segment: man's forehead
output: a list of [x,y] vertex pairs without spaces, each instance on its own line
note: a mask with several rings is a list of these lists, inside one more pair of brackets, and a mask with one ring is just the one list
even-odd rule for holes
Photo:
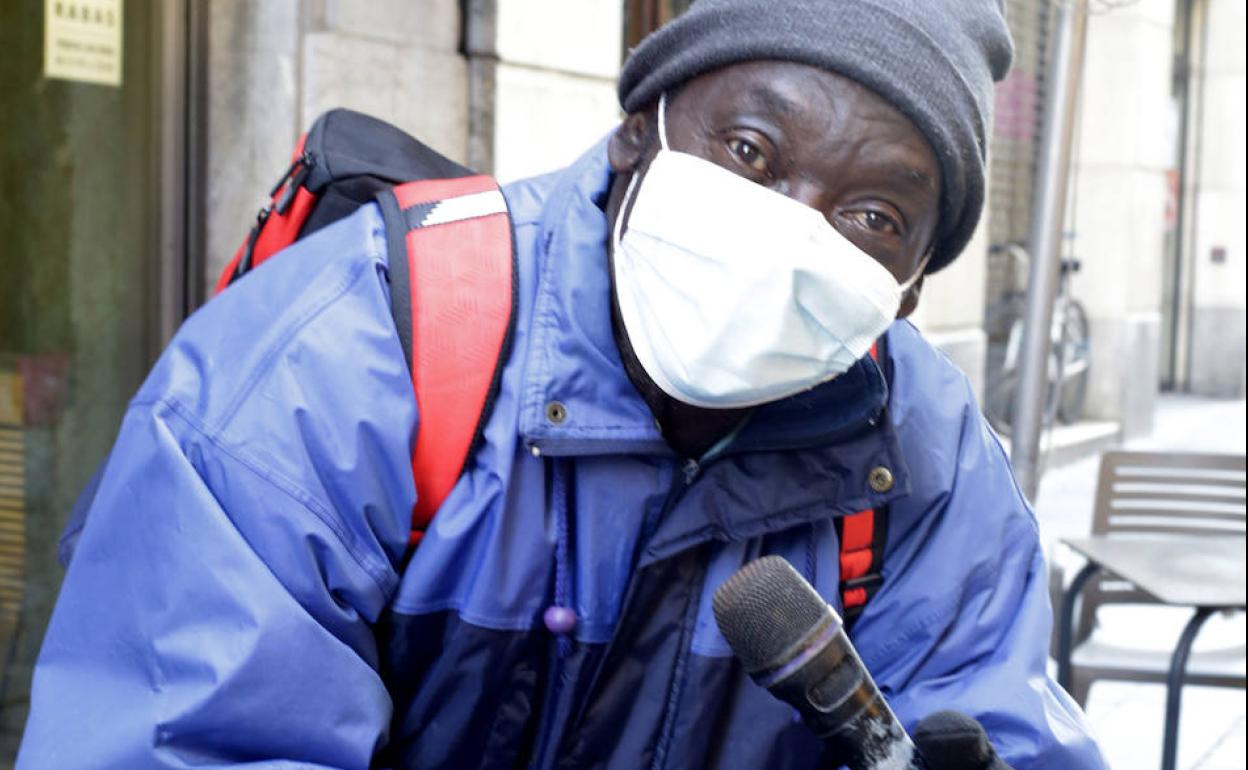
[[853,114],[865,117],[888,117],[910,125],[911,121],[892,104],[869,88],[850,78],[830,70],[800,63],[770,60],[760,60],[730,65],[695,78],[678,90],[697,92],[713,100],[714,106],[762,111],[777,117],[798,118],[819,114],[823,117],[838,115],[849,117],[851,105]]

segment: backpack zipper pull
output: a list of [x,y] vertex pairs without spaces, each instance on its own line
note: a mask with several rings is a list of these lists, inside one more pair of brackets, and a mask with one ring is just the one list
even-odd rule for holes
[[283,174],[272,187],[269,194],[269,198],[275,197],[285,184],[295,173],[303,162],[308,153],[306,151],[293,159],[291,163]]
[[303,185],[315,163],[315,158],[310,151],[304,151],[291,165],[272,191],[270,197],[274,196],[285,184],[285,189],[274,210],[279,215],[284,214],[292,202],[299,187]]

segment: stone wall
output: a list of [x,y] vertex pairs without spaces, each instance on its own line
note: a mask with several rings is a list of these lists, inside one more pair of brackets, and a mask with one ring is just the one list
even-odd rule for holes
[[622,117],[614,89],[622,58],[621,53],[623,3],[619,0],[493,0],[493,20],[472,19],[494,33],[492,39],[474,36],[473,56],[493,63],[492,137],[482,139],[490,144],[491,161],[489,168],[503,183],[567,166],[614,127]]
[[469,158],[468,63],[460,52],[460,3],[451,0],[210,0],[208,47],[206,186],[206,283],[210,287],[250,227],[271,186],[287,166],[296,139],[322,111],[339,106],[356,109],[390,121],[461,163]]

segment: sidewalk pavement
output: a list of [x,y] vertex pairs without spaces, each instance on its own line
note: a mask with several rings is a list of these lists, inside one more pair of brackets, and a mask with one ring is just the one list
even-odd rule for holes
[[[1160,767],[1165,691],[1164,685],[1100,682],[1092,686],[1087,705],[1088,722],[1113,770],[1143,770]],[[1181,770],[1245,770],[1245,694],[1242,690],[1187,686],[1183,692],[1177,764]],[[1165,394],[1160,398],[1153,431],[1146,437],[1125,443],[1128,449],[1245,453],[1245,400],[1223,401]],[[1044,472],[1035,504],[1046,553],[1065,567],[1067,581],[1078,568],[1079,559],[1056,543],[1060,538],[1085,536],[1090,530],[1099,458],[1092,457]],[[1106,607],[1104,629],[1113,643],[1170,651],[1190,613],[1183,608],[1159,607]],[[1245,643],[1245,615],[1241,613],[1212,619],[1203,627],[1194,649],[1225,647]]]

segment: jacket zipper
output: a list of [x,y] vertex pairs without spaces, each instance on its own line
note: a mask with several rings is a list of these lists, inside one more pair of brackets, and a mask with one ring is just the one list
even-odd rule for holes
[[[696,580],[697,586],[691,585],[682,620],[681,635],[673,663],[673,675],[664,701],[658,741],[652,768],[661,768],[664,763],[674,724],[677,704],[681,691],[691,645],[690,634],[705,576],[705,569],[703,564]],[[734,430],[718,442],[699,459],[687,458],[673,474],[672,482],[660,507],[643,521],[643,528],[638,541],[639,549],[636,562],[660,523],[670,514],[707,465],[725,455],[729,447],[747,422],[743,421]],[[618,624],[625,621],[632,600],[636,570],[635,563]],[[560,745],[579,728],[580,716],[579,711],[575,718],[567,725],[560,739]],[[543,738],[541,745],[546,748],[550,726],[546,724],[539,733]],[[612,657],[612,645],[608,645],[608,649],[600,665],[605,666]],[[590,682],[586,697],[591,697],[595,689],[595,682]],[[529,448],[535,456],[540,456],[540,448],[533,446]],[[563,675],[561,663],[556,660],[554,664]],[[552,683],[563,684],[557,679],[551,679]]]
[[[705,565],[699,565],[697,581],[690,581],[671,678],[664,703],[659,733],[651,769],[660,770],[665,765],[675,723],[678,704],[683,688],[691,645],[690,634],[702,587],[705,576]],[[704,463],[708,463],[720,456],[736,435],[735,431],[706,453],[701,460],[687,459],[681,468],[679,481],[673,484],[661,509],[661,514],[655,519],[654,526],[664,519],[676,505],[701,472]],[[646,535],[646,543],[653,532],[653,527]]]
[[[686,459],[680,467],[673,472],[672,481],[661,506],[644,520],[639,538],[636,562],[640,560],[641,551],[658,525],[675,506],[700,473],[702,465],[698,460]],[[539,732],[538,749],[529,767],[547,766],[546,755],[549,751],[549,731],[553,728],[549,721],[552,714],[549,709],[555,705],[549,698],[544,709],[543,725]],[[579,729],[583,709],[596,690],[596,682],[591,680],[585,692],[585,701],[574,713],[566,725],[559,740],[560,750],[566,740]],[[629,615],[628,611],[633,600],[637,570],[634,564],[617,623],[617,630]],[[669,731],[669,712],[671,700],[678,692],[675,677],[665,700],[663,722],[660,729],[660,738]],[[614,651],[614,639],[608,646],[593,676],[596,681],[599,672],[611,661]],[[683,671],[688,645],[682,643],[676,654],[673,671]],[[696,606],[691,599],[687,606],[682,626],[688,622],[689,606]],[[556,659],[552,665],[561,669],[557,672],[562,675],[562,664]],[[558,678],[550,678],[551,685],[562,684]],[[560,758],[558,754],[553,759],[557,765]]]
[[[678,472],[673,475],[673,482],[665,496],[663,503],[644,519],[638,543],[640,548],[645,548],[660,523],[676,505],[683,493],[694,481],[699,474],[701,469],[699,461],[692,459],[686,459]],[[639,561],[640,551],[638,557],[635,561]]]

